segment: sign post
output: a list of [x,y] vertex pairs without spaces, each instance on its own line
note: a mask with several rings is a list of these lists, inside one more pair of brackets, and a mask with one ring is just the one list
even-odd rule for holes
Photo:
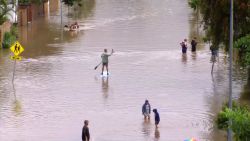
[[24,49],[21,44],[17,41],[10,47],[11,52],[12,51],[14,55],[15,56],[10,56],[10,59],[13,60],[14,60],[14,64],[13,75],[12,81],[14,93],[15,98],[16,100],[16,91],[14,85],[14,80],[16,67],[16,63],[17,59],[19,61],[21,61],[22,57],[20,56],[19,56],[24,50]]

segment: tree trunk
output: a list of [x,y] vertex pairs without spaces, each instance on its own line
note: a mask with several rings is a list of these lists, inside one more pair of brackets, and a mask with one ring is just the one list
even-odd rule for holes
[[250,89],[250,67],[248,67],[247,70],[247,75],[248,73],[247,79],[248,77],[247,81],[247,85]]

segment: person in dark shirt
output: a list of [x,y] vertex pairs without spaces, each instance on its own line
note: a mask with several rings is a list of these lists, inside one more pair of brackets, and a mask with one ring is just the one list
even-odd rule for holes
[[196,41],[196,37],[194,37],[194,38],[191,42],[192,49],[191,47],[192,52],[195,52],[196,50],[197,42]]
[[158,111],[157,113],[157,109],[153,109],[153,110],[155,117],[155,125],[157,129],[158,127],[158,125],[160,121],[160,117]]
[[84,123],[84,125],[82,129],[82,141],[90,141],[90,137],[88,125],[89,121],[87,120],[85,120]]

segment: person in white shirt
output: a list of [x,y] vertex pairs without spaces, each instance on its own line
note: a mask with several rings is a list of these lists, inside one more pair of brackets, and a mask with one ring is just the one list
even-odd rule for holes
[[185,54],[186,54],[188,44],[187,43],[187,39],[184,39],[184,42],[181,42],[180,44],[182,48],[182,53]]

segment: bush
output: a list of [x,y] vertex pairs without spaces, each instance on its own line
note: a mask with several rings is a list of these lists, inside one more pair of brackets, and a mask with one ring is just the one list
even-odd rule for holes
[[[230,127],[234,133],[234,137],[236,140],[237,141],[249,141],[250,139],[250,112],[247,106],[243,106],[238,104],[234,102],[233,104],[233,108],[231,109],[227,108],[229,107],[224,106],[222,110],[218,115],[217,120],[217,125],[219,129],[224,130],[228,130]],[[231,119],[232,123],[231,127],[229,124],[229,119]]]
[[11,45],[16,41],[16,37],[9,32],[5,32],[3,39],[2,47],[5,48],[10,48]]
[[239,49],[240,63],[245,66],[250,65],[250,34],[247,35],[238,39],[234,42],[234,48],[238,48]]

